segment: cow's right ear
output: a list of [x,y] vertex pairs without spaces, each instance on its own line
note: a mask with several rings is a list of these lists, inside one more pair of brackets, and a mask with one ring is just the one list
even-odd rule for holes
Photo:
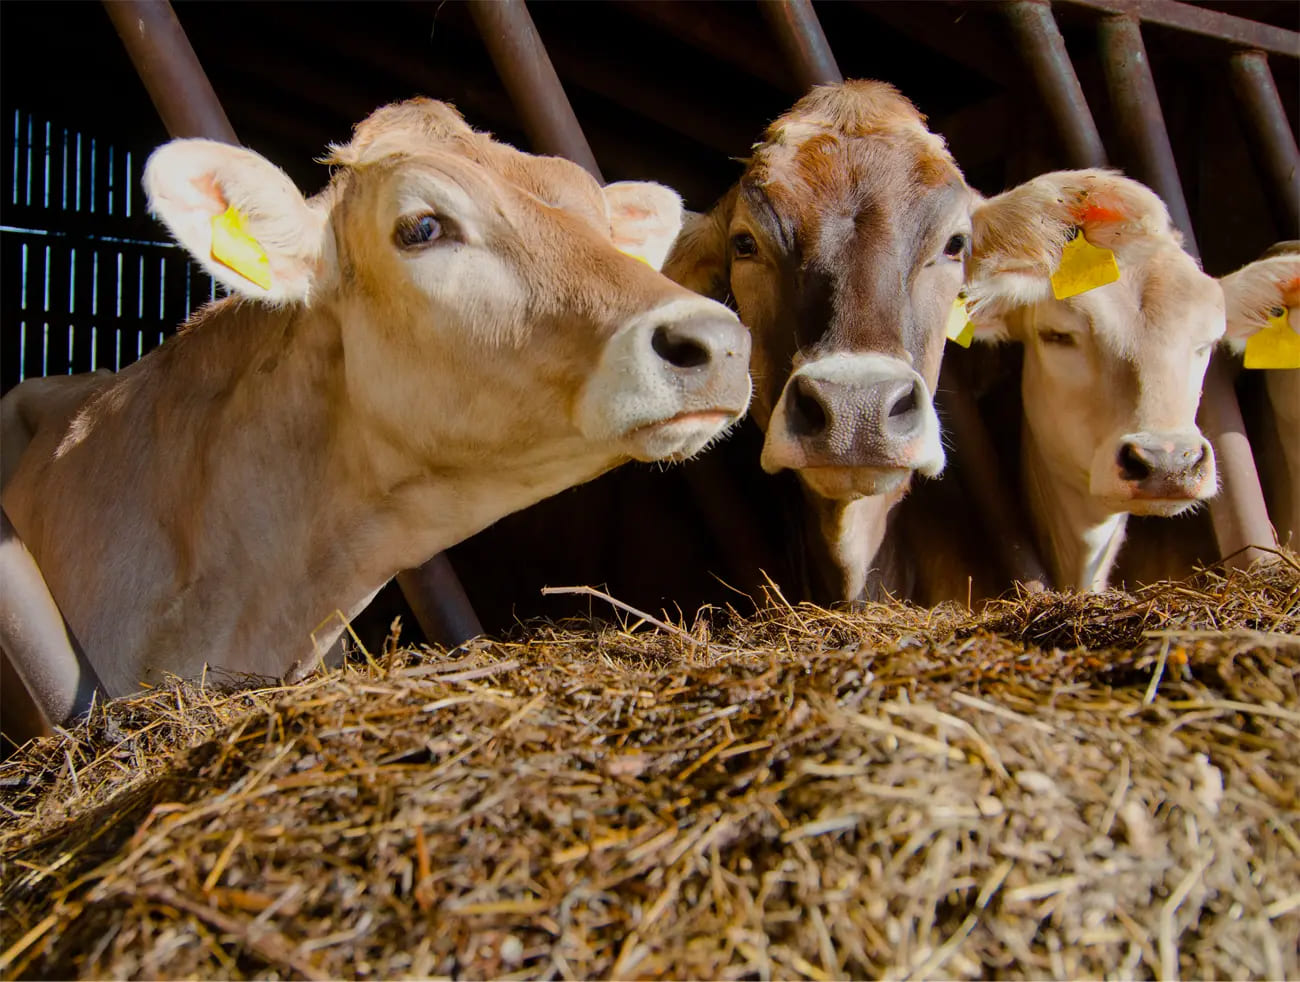
[[671,279],[690,290],[720,302],[725,302],[730,292],[727,249],[728,245],[728,228],[735,198],[735,189],[712,210],[704,214],[691,213],[686,221],[661,271]]
[[179,139],[156,149],[147,162],[142,180],[151,210],[167,227],[173,236],[209,273],[231,291],[274,303],[298,302],[307,298],[319,269],[325,234],[325,216],[311,207],[285,173],[252,150],[203,139]]
[[[1293,243],[1287,243],[1281,248],[1219,280],[1224,294],[1228,341],[1241,342],[1268,326],[1270,319],[1300,306],[1300,247]],[[1300,326],[1291,315],[1287,320],[1292,329],[1300,334]]]

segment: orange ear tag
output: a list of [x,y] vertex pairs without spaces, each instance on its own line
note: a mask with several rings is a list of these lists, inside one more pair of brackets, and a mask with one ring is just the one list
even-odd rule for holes
[[1111,250],[1095,246],[1088,241],[1079,227],[1072,229],[1071,237],[1063,247],[1060,264],[1051,278],[1053,294],[1060,301],[1117,281],[1121,276],[1115,254]]
[[1300,335],[1290,328],[1288,308],[1282,308],[1281,314],[1270,316],[1265,327],[1258,331],[1247,340],[1245,348],[1244,366],[1249,369],[1300,369]]
[[960,293],[954,301],[948,315],[945,329],[946,337],[963,348],[968,348],[973,340],[974,326],[969,317],[964,293]]
[[233,204],[224,212],[213,217],[211,221],[212,238],[211,255],[213,259],[231,269],[262,288],[269,290],[272,285],[268,256],[260,244],[247,230],[243,216]]

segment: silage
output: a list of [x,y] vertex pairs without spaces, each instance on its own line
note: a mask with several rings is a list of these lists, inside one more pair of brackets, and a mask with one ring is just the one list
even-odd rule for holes
[[775,605],[755,619],[701,618],[686,637],[637,625],[533,625],[514,642],[479,641],[452,653],[395,647],[297,686],[230,692],[179,683],[101,707],[75,731],[38,743],[0,767],[3,965],[6,976],[105,977],[979,977],[1294,977],[1300,974],[1300,579],[1291,557],[1262,568],[1095,596],[1040,594],[996,602],[981,612],[879,604],[848,612]]

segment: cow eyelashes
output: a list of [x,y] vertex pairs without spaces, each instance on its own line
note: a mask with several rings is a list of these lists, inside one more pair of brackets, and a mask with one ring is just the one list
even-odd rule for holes
[[947,257],[953,259],[961,258],[965,251],[968,243],[968,237],[964,234],[959,233],[952,235],[945,245],[942,253]]
[[757,254],[757,243],[751,234],[742,232],[733,236],[731,242],[733,258],[740,259],[751,258]]
[[1041,329],[1038,333],[1040,340],[1047,344],[1065,347],[1073,347],[1077,344],[1074,336],[1068,332],[1050,329]]
[[426,245],[443,237],[443,222],[435,215],[431,213],[403,216],[398,219],[393,234],[395,243],[401,248],[410,249]]

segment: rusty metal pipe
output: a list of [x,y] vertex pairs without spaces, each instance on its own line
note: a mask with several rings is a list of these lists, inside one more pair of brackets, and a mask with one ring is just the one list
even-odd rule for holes
[[819,84],[842,83],[843,77],[810,0],[762,0],[760,8],[787,60],[794,70],[801,92]]
[[[239,141],[168,0],[104,0],[105,7],[167,130],[174,137],[204,137],[235,144]],[[465,639],[464,632],[481,633],[481,626],[447,558],[439,553],[420,568],[399,575],[399,584],[429,639],[452,647]]]
[[1149,23],[1233,44],[1293,58],[1300,57],[1300,34],[1294,31],[1238,16],[1198,6],[1182,0],[1061,0],[1066,3],[1108,13],[1125,15]]
[[1074,167],[1104,167],[1107,163],[1106,152],[1051,8],[1045,0],[1015,0],[1002,5],[1003,12],[1015,38],[1019,50],[1036,82],[1038,90],[1064,144],[1067,156]]
[[235,133],[168,0],[105,0],[104,6],[168,132],[174,137],[204,137],[233,144],[238,143]]
[[459,579],[446,555],[439,553],[418,568],[404,571],[397,576],[398,583],[426,637],[451,648],[485,632]]
[[33,703],[44,723],[59,727],[89,710],[97,694],[104,689],[60,612],[35,561],[5,514],[0,510],[0,641],[0,653],[27,691],[30,704],[17,692],[7,690],[4,696],[5,734],[17,744],[48,730],[34,726],[39,722],[27,709]]
[[1279,239],[1300,239],[1300,153],[1265,53],[1258,50],[1232,52],[1229,58],[1228,68],[1230,84],[1245,120],[1244,129],[1259,168],[1266,177],[1266,189],[1272,201],[1274,213],[1278,216]]
[[518,112],[533,149],[539,153],[565,157],[581,166],[603,183],[599,167],[523,0],[469,0],[469,9],[490,56]]
[[[1135,164],[1132,170],[1164,199],[1175,225],[1183,232],[1186,247],[1194,255],[1198,254],[1194,234],[1138,21],[1124,16],[1108,16],[1100,22],[1098,32],[1103,66],[1118,127]],[[1221,492],[1211,501],[1210,510],[1221,555],[1238,565],[1247,565],[1265,555],[1254,546],[1269,546],[1275,541],[1249,443],[1246,437],[1228,365],[1216,355],[1207,373],[1201,400],[1200,423],[1215,448],[1221,479]]]
[[1138,20],[1123,16],[1107,16],[1100,21],[1098,31],[1101,58],[1114,115],[1125,155],[1135,164],[1133,170],[1164,200],[1174,224],[1183,234],[1187,251],[1199,256],[1193,229]]

